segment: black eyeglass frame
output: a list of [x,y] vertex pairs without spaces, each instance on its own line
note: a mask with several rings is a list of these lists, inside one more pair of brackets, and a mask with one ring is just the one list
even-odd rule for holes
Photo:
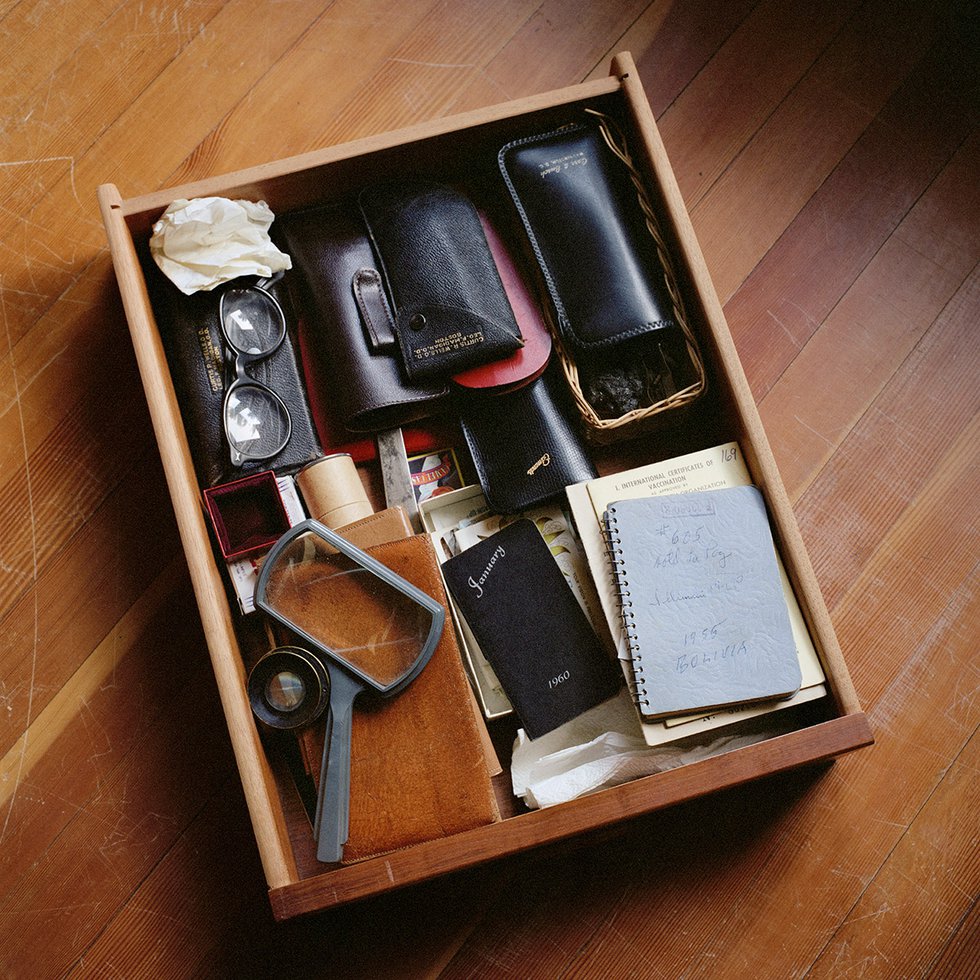
[[[268,459],[278,454],[288,443],[291,436],[292,419],[288,407],[280,396],[270,387],[246,373],[249,366],[274,354],[285,340],[287,329],[286,317],[281,305],[272,293],[258,284],[246,285],[235,285],[227,288],[221,293],[218,312],[220,330],[227,350],[233,357],[231,364],[234,376],[227,385],[222,405],[222,423],[233,466],[242,466],[245,462]],[[234,390],[250,386],[266,393],[280,405],[286,421],[285,433],[275,449],[258,455],[241,450],[231,436],[228,423],[228,405]],[[253,291],[259,294],[270,303],[277,316],[280,327],[277,340],[268,350],[257,352],[244,351],[231,339],[225,325],[225,302],[227,296],[233,289],[240,292]]]

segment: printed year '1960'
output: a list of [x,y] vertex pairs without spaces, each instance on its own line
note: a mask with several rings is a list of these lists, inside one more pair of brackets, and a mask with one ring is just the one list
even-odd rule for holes
[[570,678],[570,670],[567,669],[550,679],[548,685],[550,690],[569,680]]

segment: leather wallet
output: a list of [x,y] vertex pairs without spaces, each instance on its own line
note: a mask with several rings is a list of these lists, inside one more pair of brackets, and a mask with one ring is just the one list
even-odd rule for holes
[[[220,289],[185,296],[161,274],[147,254],[143,260],[153,308],[159,326],[195,468],[202,486],[210,487],[266,470],[289,474],[322,454],[312,418],[295,347],[295,319],[282,279],[268,287],[281,306],[288,322],[284,341],[271,356],[249,363],[247,374],[273,390],[287,406],[291,421],[290,439],[282,450],[273,457],[233,466],[224,430],[223,409],[226,379],[223,339],[219,322]],[[235,286],[254,281],[245,277],[235,281]]]
[[552,364],[540,377],[521,388],[500,395],[482,396],[469,392],[459,398],[462,430],[487,502],[499,515],[520,513],[558,494],[570,484],[594,478],[597,474],[584,445],[570,419],[572,410],[563,381]]
[[573,123],[543,134],[530,136],[504,145],[497,159],[556,311],[562,337],[575,353],[596,352],[644,334],[676,326],[671,300],[666,288],[664,275],[626,166],[610,151],[595,124]]
[[[334,408],[344,428],[356,433],[396,427],[434,414],[444,407],[449,393],[445,381],[410,383],[401,368],[401,359],[392,334],[386,337],[384,306],[372,319],[364,316],[365,272],[372,272],[376,263],[361,219],[354,205],[339,205],[288,213],[278,217],[272,233],[293,261],[295,272],[291,279],[296,307],[301,313],[301,337],[304,351],[314,362],[311,373],[324,380],[327,390],[318,392],[320,403]],[[376,302],[386,304],[383,293]]]
[[356,521],[338,528],[337,532],[359,548],[365,550],[374,546],[409,537],[414,533],[411,523],[404,508],[400,506],[392,506],[373,513]]
[[[379,324],[374,332],[378,343],[398,342],[407,376],[413,380],[445,378],[461,371],[504,358],[521,348],[523,341],[494,262],[476,208],[467,197],[446,186],[428,181],[409,179],[364,188],[359,197],[360,207],[380,265],[380,278],[368,270],[362,284],[362,309]],[[391,300],[390,317],[386,316],[381,277]]]

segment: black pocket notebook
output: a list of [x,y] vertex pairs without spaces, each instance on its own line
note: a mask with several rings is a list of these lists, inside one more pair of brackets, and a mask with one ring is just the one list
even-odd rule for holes
[[623,679],[604,653],[597,637],[539,532],[530,521],[522,518],[442,565],[446,583],[511,701],[529,737],[537,738],[614,695]]

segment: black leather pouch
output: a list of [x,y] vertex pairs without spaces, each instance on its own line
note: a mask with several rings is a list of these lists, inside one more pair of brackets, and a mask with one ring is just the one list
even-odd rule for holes
[[515,514],[526,510],[555,496],[570,484],[594,478],[597,473],[571,419],[573,411],[566,394],[564,383],[552,365],[538,379],[508,394],[483,396],[468,392],[460,400],[462,430],[485,496],[492,509],[499,514]]
[[[295,347],[295,318],[282,279],[267,288],[280,304],[287,319],[287,333],[281,345],[268,357],[250,363],[246,374],[275,392],[288,408],[291,422],[290,439],[278,455],[233,466],[222,420],[226,378],[224,342],[218,320],[221,288],[186,296],[162,276],[150,259],[146,257],[147,280],[151,283],[151,300],[168,360],[194,464],[201,486],[211,487],[266,469],[288,474],[321,455],[321,447],[313,423]],[[247,277],[233,281],[235,287],[256,281]]]
[[413,381],[447,378],[466,369],[505,358],[523,346],[522,338],[496,268],[476,209],[467,197],[443,185],[421,180],[404,180],[365,188],[360,194],[360,207],[391,299],[394,337],[400,346],[405,373]]
[[553,303],[563,339],[574,352],[596,352],[651,332],[676,326],[672,304],[658,258],[628,172],[609,149],[595,124],[576,123],[506,144],[499,152],[499,165],[524,227]]
[[304,353],[317,361],[317,376],[326,380],[327,391],[319,392],[321,402],[334,408],[344,427],[356,433],[396,427],[434,414],[444,407],[449,394],[446,381],[411,383],[405,378],[394,333],[394,324],[368,237],[355,205],[322,207],[278,216],[273,234],[294,262],[293,285],[297,308],[301,310]]

